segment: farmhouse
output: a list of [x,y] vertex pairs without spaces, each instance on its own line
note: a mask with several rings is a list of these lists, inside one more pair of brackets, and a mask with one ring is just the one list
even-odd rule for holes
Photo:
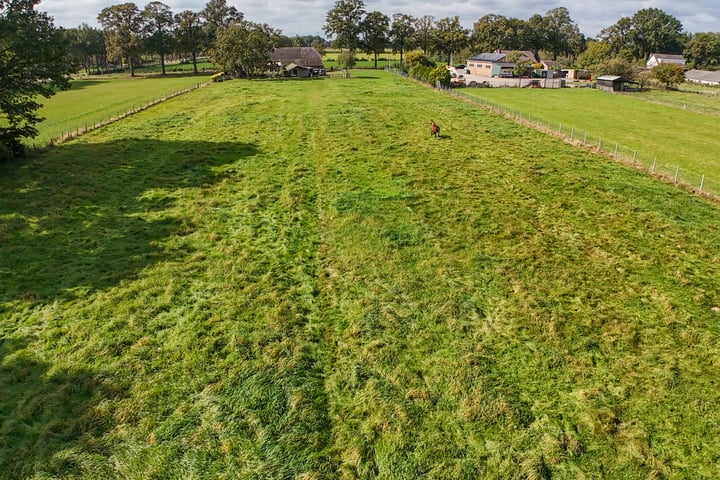
[[279,48],[274,48],[270,55],[271,61],[279,68],[284,68],[287,75],[297,77],[306,77],[324,74],[324,67],[321,56],[315,48],[311,47],[283,47]]
[[621,92],[629,90],[626,84],[637,84],[637,82],[630,81],[620,76],[608,75],[604,75],[597,78],[597,84],[596,82],[597,89],[610,92]]
[[699,84],[712,86],[716,86],[720,85],[720,71],[714,71],[694,70],[694,69],[686,72],[685,75],[686,81]]
[[686,61],[683,55],[652,53],[646,63],[646,67],[650,69],[664,63],[670,63],[677,64],[684,68],[686,63]]
[[518,53],[520,61],[527,61],[531,63],[537,63],[533,53],[528,51],[510,51],[504,50],[491,53],[482,53],[469,58],[466,63],[466,68],[470,74],[486,77],[513,77],[512,72],[517,63],[506,61],[511,54]]

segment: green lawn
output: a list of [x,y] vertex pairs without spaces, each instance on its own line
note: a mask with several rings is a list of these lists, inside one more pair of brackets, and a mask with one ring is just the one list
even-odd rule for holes
[[[500,478],[707,479],[720,477],[720,346],[720,257],[720,213],[716,205],[639,172],[385,72],[356,72],[350,80],[296,81],[232,81],[213,84],[66,143],[26,162],[0,166],[0,479],[52,478],[437,479]],[[442,126],[442,139],[429,138],[429,115]]]
[[720,98],[689,93],[656,91],[625,95],[611,94],[592,89],[541,89],[483,88],[479,89],[466,89],[461,92],[502,107],[544,127],[550,122],[552,131],[562,129],[563,133],[581,141],[587,138],[588,144],[602,147],[606,151],[614,154],[616,144],[622,157],[635,158],[636,162],[650,169],[655,159],[657,171],[673,177],[678,166],[680,179],[698,188],[705,174],[705,189],[720,195],[720,163],[715,152],[720,151],[720,138],[715,134],[720,116]]
[[70,90],[59,92],[49,99],[41,98],[42,107],[38,113],[45,120],[36,126],[40,132],[38,137],[25,141],[29,145],[45,146],[51,139],[71,132],[89,127],[176,92],[207,82],[209,76],[175,75],[164,77],[115,77],[109,78],[97,77],[92,79],[72,81]]

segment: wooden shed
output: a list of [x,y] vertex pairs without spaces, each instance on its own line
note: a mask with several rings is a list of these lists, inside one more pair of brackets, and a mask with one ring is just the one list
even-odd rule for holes
[[631,81],[624,78],[624,77],[612,75],[604,75],[597,77],[596,82],[597,89],[610,92],[624,92],[630,89],[626,86],[629,84],[637,85],[637,82]]

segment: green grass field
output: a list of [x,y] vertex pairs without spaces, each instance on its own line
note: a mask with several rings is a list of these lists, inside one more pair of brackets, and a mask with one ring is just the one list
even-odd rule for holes
[[588,144],[599,145],[606,151],[613,153],[616,144],[620,154],[626,158],[636,158],[636,162],[650,168],[656,160],[656,171],[672,177],[679,166],[680,179],[696,187],[700,185],[702,175],[705,175],[705,189],[720,195],[720,164],[714,152],[720,151],[720,139],[715,133],[720,115],[720,97],[669,91],[654,91],[623,95],[611,94],[592,89],[544,89],[482,88],[478,89],[466,89],[461,92],[505,108],[545,127],[549,121],[553,130],[562,129],[564,134],[582,140],[587,134]]
[[[716,205],[626,167],[385,72],[357,72],[351,80],[222,82],[187,94],[55,148],[25,163],[0,164],[0,479],[98,478],[389,479],[547,478],[558,479],[707,479],[720,477],[719,257],[720,213]],[[429,138],[429,114],[442,125],[442,139]]]
[[40,101],[43,105],[38,114],[45,120],[36,126],[40,132],[38,137],[25,141],[29,145],[44,146],[52,139],[77,130],[92,126],[176,92],[207,82],[209,76],[175,75],[164,77],[116,77],[108,78],[98,77],[90,79],[72,81],[70,90],[59,93],[48,99],[42,98]]
[[[400,62],[400,57],[399,53],[394,53],[388,50],[378,56],[377,68],[380,69],[384,68],[390,65],[396,65]],[[361,52],[357,52],[356,57],[356,63],[354,68],[361,69],[375,69],[374,55]],[[337,62],[337,58],[340,52],[338,50],[328,49],[322,56],[323,64],[328,71],[340,69]]]

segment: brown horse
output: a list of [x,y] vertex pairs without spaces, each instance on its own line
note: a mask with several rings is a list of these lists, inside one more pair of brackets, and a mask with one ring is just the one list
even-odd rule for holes
[[440,137],[440,128],[431,118],[430,122],[431,128],[431,136],[438,138]]

